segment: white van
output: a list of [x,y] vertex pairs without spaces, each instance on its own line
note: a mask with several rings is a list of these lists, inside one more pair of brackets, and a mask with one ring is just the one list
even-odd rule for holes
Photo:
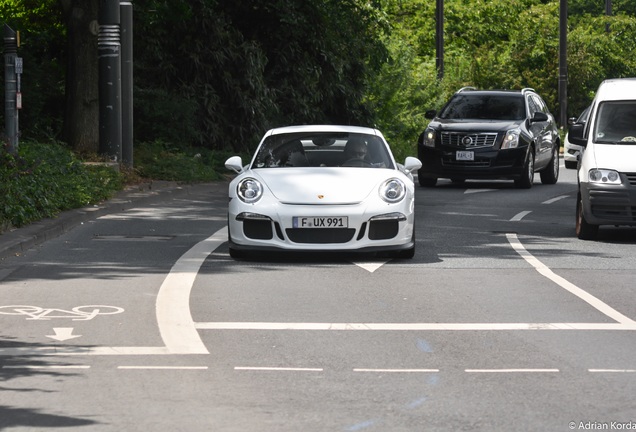
[[603,80],[597,91],[587,122],[570,125],[569,138],[572,143],[584,147],[578,170],[578,194],[576,216],[576,234],[579,239],[595,240],[600,225],[636,226],[636,78]]

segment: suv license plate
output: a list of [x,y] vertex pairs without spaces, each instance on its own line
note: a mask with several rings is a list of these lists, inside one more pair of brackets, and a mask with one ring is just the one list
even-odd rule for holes
[[293,228],[348,228],[348,217],[293,217]]
[[456,160],[461,161],[473,161],[474,159],[474,152],[472,151],[457,151],[456,154]]

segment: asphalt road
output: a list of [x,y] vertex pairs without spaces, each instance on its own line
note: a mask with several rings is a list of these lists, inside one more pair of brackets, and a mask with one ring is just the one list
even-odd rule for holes
[[598,242],[582,242],[574,237],[575,172],[563,169],[557,185],[542,185],[537,175],[532,190],[516,190],[511,182],[468,182],[462,186],[441,181],[436,188],[417,188],[417,248],[414,260],[388,260],[365,256],[268,255],[240,262],[229,257],[226,240],[226,187],[225,183],[184,187],[164,183],[158,188],[131,191],[100,207],[63,216],[67,223],[53,232],[49,222],[0,239],[0,429],[4,430],[211,431],[547,431],[636,429],[636,230],[603,227]]

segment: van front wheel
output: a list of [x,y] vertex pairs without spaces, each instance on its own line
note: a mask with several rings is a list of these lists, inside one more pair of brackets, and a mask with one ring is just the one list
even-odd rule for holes
[[577,202],[576,211],[576,234],[579,239],[584,240],[592,240],[596,239],[599,229],[599,225],[589,224],[585,218],[583,211],[583,205],[581,196],[579,194]]

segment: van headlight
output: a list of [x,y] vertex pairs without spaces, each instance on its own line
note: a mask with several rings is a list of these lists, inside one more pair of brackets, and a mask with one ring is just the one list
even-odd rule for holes
[[248,203],[253,203],[257,201],[261,198],[263,190],[261,183],[257,180],[253,178],[248,177],[240,181],[237,187],[237,195],[243,202]]
[[506,132],[500,149],[508,149],[517,148],[519,144],[520,129],[514,129]]
[[406,187],[404,183],[400,180],[396,178],[393,178],[386,181],[380,186],[379,193],[381,198],[385,201],[389,203],[396,203],[400,201],[405,197],[406,193]]
[[604,169],[591,169],[588,174],[589,181],[593,183],[612,184],[621,184],[622,182],[620,176],[618,172],[614,170]]

